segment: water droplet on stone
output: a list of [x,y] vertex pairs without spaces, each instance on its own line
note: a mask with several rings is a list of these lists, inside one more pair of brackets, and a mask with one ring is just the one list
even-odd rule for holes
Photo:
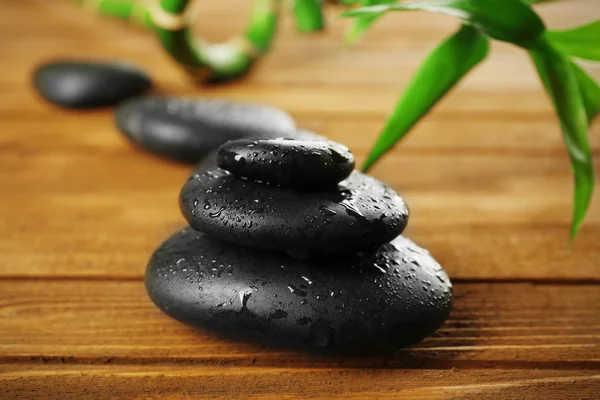
[[247,309],[247,303],[252,294],[252,289],[249,288],[245,290],[240,292],[239,293],[239,297],[242,309]]
[[337,215],[337,213],[329,208],[325,206],[320,206],[319,209],[321,212],[322,213],[327,216],[333,216]]
[[240,166],[244,166],[246,163],[246,161],[244,157],[238,154],[237,153],[234,157],[234,160],[240,163]]
[[221,214],[225,209],[225,208],[223,205],[220,209],[215,212],[209,213],[209,217],[212,218],[216,218],[220,216]]

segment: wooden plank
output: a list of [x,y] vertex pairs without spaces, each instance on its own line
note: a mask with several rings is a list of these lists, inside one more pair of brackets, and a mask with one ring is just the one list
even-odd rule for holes
[[[508,122],[503,115],[476,115],[466,120],[461,117],[436,113],[424,120],[399,145],[393,154],[404,155],[408,150],[413,154],[467,155],[490,154],[506,156],[519,154],[530,157],[554,155],[567,157],[559,126],[544,115],[525,117]],[[132,157],[136,156],[119,133],[114,123],[114,117],[112,111],[77,113],[54,110],[56,112],[33,119],[24,120],[22,115],[8,115],[3,121],[4,130],[0,140],[0,151],[10,153],[15,151],[24,153],[77,152],[102,153],[109,151]],[[364,157],[373,145],[384,121],[377,115],[354,116],[296,113],[294,117],[301,128],[312,130],[336,141],[343,143],[359,156]],[[590,139],[595,154],[600,154],[600,122],[591,126]]]
[[[13,226],[14,233],[1,244],[0,275],[4,277],[92,277],[116,279],[140,279],[152,251],[170,234],[185,225],[171,197],[158,195],[154,200],[156,207],[146,209],[141,214],[134,211],[115,214],[109,204],[120,203],[115,197],[90,211],[87,206],[79,208],[69,215],[67,220],[55,221],[45,225],[45,229],[53,231],[52,240],[38,234],[40,229],[32,224]],[[528,227],[510,226],[490,227],[484,224],[471,226],[455,227],[409,227],[410,236],[430,250],[455,279],[502,280],[598,281],[598,260],[599,254],[597,246],[598,226],[586,227],[573,246],[568,243],[568,225]],[[132,221],[125,227],[109,226],[96,220],[102,216],[109,221],[120,217],[126,221]],[[146,212],[161,215],[161,223],[150,226],[143,221]],[[94,229],[78,229],[69,225],[72,219],[94,226]],[[146,201],[146,196],[133,197],[133,203]]]
[[[43,0],[24,0],[4,7],[0,20],[0,27],[10,33],[21,30],[21,35],[30,35],[34,38],[47,35],[50,28],[55,28],[52,32],[54,36],[63,34],[66,39],[73,37],[69,33],[75,31],[80,34],[93,35],[98,33],[97,38],[111,39],[116,37],[114,31],[118,34],[136,32],[120,23],[114,23],[108,19],[94,16],[67,1],[49,3]],[[383,41],[389,42],[407,40],[416,41],[428,36],[446,34],[457,25],[455,19],[430,13],[413,12],[411,13],[394,13],[380,20],[370,31],[363,46],[372,46]],[[219,2],[206,2],[199,5],[199,32],[210,40],[224,39],[228,35],[242,30],[247,23],[250,5],[246,3],[240,3],[235,0],[223,0]],[[590,20],[591,16],[600,9],[595,0],[572,0],[567,4],[545,4],[534,7],[549,26],[559,28],[583,23]],[[328,31],[315,35],[298,35],[293,29],[293,23],[290,13],[283,10],[280,33],[288,34],[300,41],[305,37],[313,41],[315,37],[335,40],[339,43],[343,31],[351,20],[337,18],[343,7],[330,7],[327,11]],[[31,24],[30,17],[33,6],[48,17]],[[97,32],[99,26],[106,27],[101,32]],[[28,26],[27,30],[22,29],[24,24]]]
[[[189,169],[162,162],[133,149],[114,133],[111,112],[69,113],[44,104],[29,90],[21,90],[29,83],[31,66],[44,56],[73,54],[131,58],[156,71],[160,85],[173,93],[198,94],[198,89],[190,86],[146,34],[113,22],[97,21],[68,4],[50,5],[42,1],[31,3],[13,2],[1,16],[1,26],[24,20],[32,3],[54,15],[47,22],[2,45],[8,51],[0,94],[0,114],[7,123],[0,142],[0,190],[5,200],[0,206],[0,226],[11,234],[0,240],[0,276],[101,277],[134,279],[142,276],[146,261],[157,244],[183,223],[177,209],[177,193]],[[413,212],[408,233],[434,253],[455,279],[544,279],[599,280],[600,274],[596,265],[600,255],[597,243],[600,203],[595,198],[585,228],[572,249],[567,241],[572,179],[558,129],[550,107],[523,53],[501,45],[497,57],[466,80],[460,91],[453,92],[406,141],[374,170],[374,174],[404,194]],[[287,19],[272,53],[243,84],[203,88],[203,95],[243,100],[269,102],[289,109],[301,124],[348,144],[362,161],[400,89],[430,44],[455,23],[445,18],[416,13],[408,17],[386,17],[370,38],[351,52],[338,49],[342,27],[336,24],[318,39],[296,35]],[[243,19],[240,12],[228,23],[220,7],[207,6],[207,31],[232,28]],[[559,22],[572,21],[588,13],[586,8],[550,5],[548,16]],[[598,127],[597,123],[592,133],[593,150],[598,153]],[[528,73],[517,73],[527,66]]]
[[[386,45],[380,44],[354,50],[342,50],[337,41],[324,42],[320,40],[314,43],[299,43],[292,41],[290,45],[281,48],[274,46],[272,51],[244,81],[252,84],[281,85],[320,85],[324,83],[352,87],[381,87],[398,95],[431,49],[432,41],[422,42],[403,42]],[[9,63],[0,66],[0,83],[3,87],[28,83],[28,72],[45,60],[57,58],[110,59],[124,59],[131,60],[147,70],[161,82],[176,83],[182,81],[175,79],[182,75],[178,68],[151,37],[133,35],[115,43],[104,40],[91,47],[88,42],[71,39],[58,39],[48,38],[35,41],[17,38],[5,46]],[[485,63],[477,67],[460,85],[460,90],[515,91],[531,90],[542,91],[541,85],[527,56],[516,48],[500,44],[502,51],[493,53]],[[600,67],[592,65],[587,68],[599,75]],[[26,68],[15,71],[13,65],[20,65]],[[237,90],[238,86],[231,86],[229,90]],[[323,54],[315,58],[315,52]]]
[[[294,30],[292,22],[286,13],[271,52],[253,72],[249,81],[262,84],[279,83],[283,84],[332,83],[348,85],[386,85],[390,91],[399,92],[432,46],[454,29],[457,24],[454,19],[431,13],[398,13],[381,19],[363,43],[352,49],[344,49],[341,43],[343,33],[351,21],[335,17],[336,11],[331,11],[328,30],[317,35],[300,35]],[[0,83],[25,82],[28,77],[25,73],[41,60],[52,57],[128,58],[148,67],[160,78],[164,75],[171,77],[180,76],[177,69],[160,48],[154,38],[146,32],[122,23],[94,17],[79,8],[65,2],[50,4],[37,1],[34,5],[52,16],[23,30],[23,21],[31,6],[9,7],[0,23],[5,30],[2,35],[8,39],[4,45],[7,60],[0,68]],[[526,55],[514,46],[496,43],[489,60],[475,71],[461,86],[482,90],[504,90],[530,88],[540,89],[540,85]],[[243,29],[247,16],[248,4],[241,5],[234,0],[211,4],[202,4],[201,33],[209,40],[222,40]],[[540,12],[554,26],[562,26],[586,21],[595,0],[584,0],[576,3],[540,7]],[[229,12],[234,7],[237,13]]]
[[[369,116],[376,115],[383,119],[389,113],[400,93],[400,85],[395,90],[388,87],[364,85],[360,86],[309,84],[288,85],[284,83],[278,84],[264,84],[247,82],[243,85],[235,86],[220,86],[202,90],[203,95],[233,100],[254,102],[258,101],[280,107],[294,114],[335,115]],[[492,91],[479,92],[466,89],[451,92],[436,108],[436,112],[466,117],[472,115],[486,116],[490,114],[507,118],[544,115],[550,120],[554,118],[550,104],[539,87],[529,90],[496,92]],[[17,88],[13,87],[9,93],[0,92],[0,115],[18,115],[27,109],[29,116],[43,117],[56,113],[56,108],[43,103],[32,91],[26,91],[16,94],[11,92]],[[175,95],[199,95],[199,89],[183,82],[181,86],[169,85],[168,92]],[[257,89],[261,91],[260,99],[256,97]]]
[[[0,276],[76,276],[141,277],[147,260],[154,248],[172,232],[185,224],[177,205],[178,192],[189,173],[189,168],[165,162],[135,150],[113,132],[98,132],[98,137],[67,130],[59,134],[65,144],[64,148],[42,132],[29,140],[19,140],[18,134],[0,145],[0,188],[4,200],[0,205],[0,227],[12,233],[0,239]],[[570,218],[572,178],[567,158],[560,154],[495,154],[422,152],[419,148],[408,148],[390,156],[373,171],[375,175],[399,191],[407,200],[412,212],[407,234],[432,251],[455,279],[600,279],[597,263],[600,256],[597,238],[600,227],[600,202],[594,199],[581,235],[573,245],[567,240]]]
[[303,353],[259,346],[251,343],[233,342],[191,329],[165,316],[146,297],[142,281],[127,282],[63,280],[50,281],[26,280],[2,280],[0,284],[0,361],[9,362],[52,361],[130,364],[143,364],[151,362],[175,362],[183,364],[330,368],[353,367],[376,368],[487,368],[600,369],[600,292],[597,285],[505,284],[459,283],[455,285],[455,307],[447,323],[434,335],[411,347],[383,357],[350,358],[309,356]]
[[[287,89],[285,98],[260,96],[295,112],[298,104],[311,95],[310,104],[318,104],[320,109],[348,114],[369,111],[387,115],[399,93],[427,52],[455,23],[442,16],[424,13],[398,14],[382,20],[381,34],[376,30],[370,40],[352,51],[342,49],[339,41],[345,26],[337,24],[345,21],[337,20],[328,31],[315,37],[298,35],[285,25],[272,51],[245,81],[245,85],[228,85],[224,88],[203,88],[201,92],[236,97],[243,94],[244,88],[250,90],[250,100],[255,100],[257,90],[253,85],[283,86]],[[34,38],[25,36],[4,44],[8,58],[0,69],[0,83],[4,87],[29,85],[31,71],[40,60],[55,57],[127,58],[151,69],[160,84],[168,86],[170,92],[198,93],[167,57],[150,35],[119,23],[95,19],[71,5],[60,4],[50,6],[38,1],[37,6],[43,6],[56,16],[58,30],[69,33],[67,37],[56,36],[55,32],[41,32]],[[534,71],[523,52],[511,46],[496,45],[490,60],[480,67],[460,85],[468,99],[487,91],[494,93],[500,90],[513,98],[509,101],[494,101],[490,109],[495,110],[512,105],[511,111],[531,114],[532,109],[525,106],[521,93],[526,89],[534,92],[544,109],[550,109]],[[203,22],[203,31],[236,30],[230,26],[231,16],[224,18],[221,11],[226,8],[220,5],[204,11],[213,17]],[[0,109],[8,114],[15,109],[35,109],[36,99],[29,96],[15,98],[14,89],[7,92],[6,100],[0,98]],[[562,6],[549,14],[576,22],[587,15],[584,5],[580,8]],[[480,99],[474,99],[473,112],[482,112],[485,107]],[[233,15],[233,24],[244,25],[237,19],[244,13],[240,12]],[[443,103],[464,103],[463,98],[451,98]],[[352,87],[365,98],[358,99],[349,93]],[[336,94],[335,85],[341,88],[343,94]],[[329,103],[337,106],[335,110],[328,108]],[[301,86],[297,92],[292,91],[293,86]],[[368,96],[377,87],[379,93]],[[394,22],[399,17],[402,23]],[[13,22],[21,19],[6,19]]]
[[465,370],[459,369],[437,370],[288,368],[250,367],[214,367],[170,365],[139,366],[123,365],[114,366],[11,364],[0,364],[0,384],[3,388],[3,395],[5,399],[33,398],[56,399],[98,399],[121,398],[186,399],[199,396],[222,399],[245,398],[279,399],[296,398],[327,399],[331,398],[370,399],[376,398],[397,399],[491,399],[563,399],[576,393],[578,398],[594,399],[600,395],[600,373],[596,370],[567,371],[561,370]]

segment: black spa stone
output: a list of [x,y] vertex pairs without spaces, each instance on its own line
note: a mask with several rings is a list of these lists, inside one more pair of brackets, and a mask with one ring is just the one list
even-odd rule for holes
[[146,97],[126,102],[118,107],[115,116],[116,125],[126,138],[145,150],[172,160],[189,163],[196,163],[203,159],[207,154],[229,140],[248,138],[265,138],[292,137],[296,131],[295,123],[289,115],[283,111],[269,106],[247,103],[241,103],[218,100],[169,97]]
[[408,210],[402,199],[395,191],[373,178],[355,171],[334,189],[326,192],[301,192],[258,183],[241,178],[221,169],[216,169],[192,176],[184,186],[180,195],[180,204],[182,212],[192,228],[220,239],[242,245],[284,251],[302,258],[313,253],[343,253],[375,248],[399,235],[407,224]]
[[278,186],[299,189],[318,190],[335,187],[338,183],[348,177],[354,168],[354,156],[346,147],[332,141],[304,141],[285,139],[273,139],[261,140],[243,139],[228,142],[221,146],[218,153],[218,166],[229,171],[238,176],[246,177],[252,180],[268,183]]
[[112,62],[73,61],[66,60],[47,63],[38,67],[34,73],[34,86],[42,97],[53,104],[68,108],[81,109],[111,106],[130,98],[142,94],[151,88],[152,84],[151,80],[146,73],[129,64]]
[[[213,169],[218,168],[217,157],[218,152],[219,148],[215,148],[203,157],[198,163],[193,170],[192,174],[199,174],[207,171]],[[303,129],[299,129],[293,133],[287,133],[284,137],[298,140],[307,141],[326,141],[326,138],[315,133],[311,131]]]
[[230,338],[252,340],[276,346],[297,347],[343,353],[370,353],[389,350],[415,342],[437,329],[449,315],[452,301],[452,286],[446,274],[427,251],[400,236],[373,253],[359,257],[333,257],[302,261],[279,253],[231,245],[185,227],[158,248],[150,260],[145,277],[146,288],[151,299],[165,313],[186,324]]

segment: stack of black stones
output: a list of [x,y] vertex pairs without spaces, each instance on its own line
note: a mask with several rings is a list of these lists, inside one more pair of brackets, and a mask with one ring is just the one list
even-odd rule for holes
[[401,197],[380,181],[354,170],[354,157],[344,146],[328,141],[303,141],[290,139],[232,140],[219,148],[217,168],[193,175],[184,186],[180,195],[181,210],[190,226],[173,235],[156,250],[149,263],[146,276],[146,286],[151,299],[165,313],[189,325],[227,337],[258,341],[276,346],[297,347],[340,353],[363,353],[388,350],[415,342],[439,327],[447,317],[451,308],[452,288],[447,275],[427,251],[400,235],[408,221],[408,210]]
[[199,163],[181,193],[181,209],[190,226],[173,235],[151,256],[146,275],[146,287],[153,302],[167,314],[187,324],[227,337],[256,340],[267,344],[341,353],[369,353],[389,350],[415,342],[441,326],[451,309],[452,290],[449,278],[428,252],[400,235],[408,221],[408,208],[395,192],[377,180],[354,170],[354,156],[345,148],[311,132],[298,130],[292,118],[280,109],[258,105],[173,97],[139,96],[152,88],[149,76],[129,64],[76,61],[59,61],[43,65],[34,73],[34,85],[42,97],[58,106],[81,109],[118,105],[115,120],[121,133],[140,148],[172,161]]

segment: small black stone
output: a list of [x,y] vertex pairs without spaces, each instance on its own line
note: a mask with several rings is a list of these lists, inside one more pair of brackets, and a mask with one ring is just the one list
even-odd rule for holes
[[257,341],[271,345],[314,349],[320,352],[357,353],[383,352],[412,343],[431,333],[442,324],[450,312],[452,300],[452,287],[447,275],[427,251],[400,236],[373,253],[359,257],[332,257],[315,260],[298,260],[279,253],[247,248],[226,243],[187,228],[175,234],[158,248],[150,260],[145,279],[146,288],[151,299],[165,313],[186,324],[231,338]]
[[338,183],[348,177],[354,168],[354,156],[347,148],[337,143],[329,141],[304,141],[285,139],[255,140],[244,139],[228,142],[221,146],[218,153],[218,166],[229,171],[238,176],[246,177],[253,180],[272,184],[278,186],[299,189],[318,190],[335,187]]
[[149,90],[152,85],[151,79],[147,74],[133,66],[128,64],[113,62],[72,61],[65,60],[48,63],[39,66],[34,73],[34,85],[42,97],[48,101],[57,105],[68,108],[80,109],[112,106],[124,100],[140,95]]
[[296,132],[295,123],[289,115],[283,111],[269,106],[247,103],[239,103],[216,100],[169,97],[147,97],[126,102],[118,107],[115,116],[116,125],[127,138],[146,151],[177,161],[189,163],[196,163],[203,159],[207,154],[229,140],[248,138],[263,138],[292,137]]
[[216,169],[192,176],[184,186],[180,195],[181,210],[191,227],[220,239],[247,246],[284,251],[301,257],[314,253],[326,253],[355,252],[376,247],[393,239],[403,231],[408,219],[408,209],[400,196],[393,190],[374,178],[355,171],[334,189],[326,192],[299,192],[246,180],[221,169]]
[[[217,156],[219,148],[215,148],[215,149],[211,151],[202,158],[195,167],[192,174],[199,174],[205,172],[209,170],[218,168],[217,161]],[[304,129],[300,129],[292,133],[286,133],[285,137],[305,141],[326,141],[326,138],[315,133]]]

